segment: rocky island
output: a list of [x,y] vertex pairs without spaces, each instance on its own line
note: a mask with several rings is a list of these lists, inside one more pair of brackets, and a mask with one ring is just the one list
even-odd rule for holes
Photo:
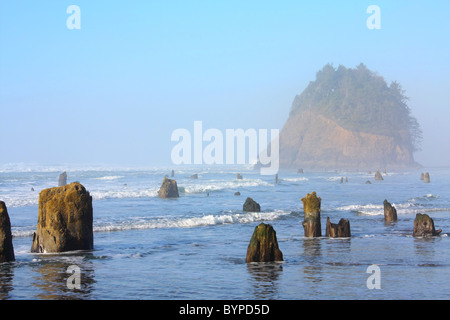
[[416,119],[411,115],[411,111],[406,103],[407,99],[399,83],[394,81],[389,86],[382,77],[371,71],[363,63],[353,69],[342,66],[335,68],[329,64],[317,73],[315,81],[310,82],[306,89],[294,99],[289,117],[280,133],[280,168],[346,169],[399,168],[417,166],[412,153],[419,149],[422,133]]

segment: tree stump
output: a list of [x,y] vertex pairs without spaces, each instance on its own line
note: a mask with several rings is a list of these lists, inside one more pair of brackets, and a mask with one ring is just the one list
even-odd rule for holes
[[375,174],[375,180],[384,180],[380,172],[379,171],[378,169]]
[[397,221],[398,217],[397,218],[397,213],[396,208],[391,205],[387,200],[384,200],[384,214],[385,222],[392,222]]
[[246,263],[253,262],[262,262],[283,261],[283,255],[280,249],[279,249],[277,240],[276,233],[272,226],[268,224],[260,223],[255,229],[249,244],[247,251],[246,259]]
[[243,206],[243,211],[248,212],[260,212],[261,210],[260,205],[255,201],[252,198],[248,197],[247,198]]
[[350,224],[349,220],[341,218],[338,224],[332,224],[329,217],[327,217],[326,234],[327,237],[337,238],[346,237],[351,237]]
[[161,198],[178,198],[179,196],[176,180],[165,177],[163,180],[162,184],[158,192],[158,197]]
[[59,175],[58,186],[59,187],[67,185],[67,174],[68,173],[64,172]]
[[6,205],[3,201],[0,201],[0,262],[6,262],[15,261],[15,257],[14,252],[12,240],[11,225]]
[[422,214],[418,213],[414,221],[414,225],[413,236],[416,237],[422,237],[435,236],[439,235],[442,231],[441,229],[437,230],[435,230],[434,222],[433,219],[426,214]]
[[78,181],[65,186],[46,189],[42,190],[39,195],[39,206],[37,231],[33,236],[31,252],[42,253],[52,253],[76,250],[89,250],[93,249],[93,215],[92,198],[87,190]]
[[306,197],[302,198],[304,213],[305,214],[303,223],[302,223],[306,237],[321,237],[321,224],[320,220],[321,206],[321,198],[317,196],[315,190],[311,194],[307,194]]

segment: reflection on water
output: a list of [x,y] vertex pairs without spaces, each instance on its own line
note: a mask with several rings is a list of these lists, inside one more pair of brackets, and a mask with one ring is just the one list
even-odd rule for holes
[[8,263],[4,263],[0,264],[0,299],[4,300],[10,298],[10,294],[9,294],[13,289],[14,263],[12,262],[6,262]]
[[269,262],[265,263],[261,262],[262,263],[247,263],[247,269],[251,277],[252,292],[252,296],[256,299],[276,299],[278,294],[278,287],[277,285],[280,274],[282,271],[282,263],[278,262]]
[[321,274],[322,268],[321,256],[322,258],[322,242],[320,238],[308,238],[303,241],[303,250],[304,248],[303,256],[308,264],[302,269],[305,274],[305,279],[314,283],[323,281]]
[[[60,300],[69,299],[89,299],[95,282],[94,277],[94,269],[92,263],[88,260],[84,259],[84,256],[76,255],[61,255],[51,256],[41,255],[41,260],[39,264],[35,265],[32,269],[35,273],[32,279],[31,285],[38,289],[38,293],[34,297],[38,299],[56,299]],[[68,271],[69,266],[78,266],[80,271],[80,289],[69,288],[68,284],[76,283],[69,278],[75,274]]]

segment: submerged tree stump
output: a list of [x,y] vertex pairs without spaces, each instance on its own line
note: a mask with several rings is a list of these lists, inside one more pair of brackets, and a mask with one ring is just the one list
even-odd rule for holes
[[351,237],[350,224],[349,220],[341,218],[338,224],[332,224],[329,217],[327,217],[326,234],[327,237],[337,238],[346,237]]
[[15,257],[14,252],[12,240],[11,225],[6,205],[3,201],[0,201],[0,262],[6,262],[15,261]]
[[247,251],[246,259],[246,263],[253,262],[262,262],[283,261],[283,255],[280,249],[279,249],[277,240],[276,233],[272,226],[268,224],[260,223],[255,229],[249,244]]
[[379,171],[378,169],[375,174],[375,180],[384,180],[380,172]]
[[320,220],[321,206],[321,198],[317,196],[315,190],[311,194],[307,194],[306,197],[302,198],[304,213],[305,214],[303,223],[302,223],[306,237],[321,237],[321,224]]
[[422,214],[418,213],[415,218],[414,223],[413,236],[415,237],[419,237],[438,236],[442,231],[441,229],[437,230],[435,230],[434,222],[433,219],[426,214]]
[[176,180],[165,177],[160,188],[158,192],[158,197],[161,198],[178,198],[179,194]]
[[58,186],[59,187],[67,185],[67,174],[68,173],[64,172],[59,175]]
[[253,200],[252,198],[248,197],[247,198],[243,206],[243,211],[248,212],[259,212],[261,211],[260,204]]
[[52,253],[76,250],[89,250],[93,249],[93,215],[92,198],[89,192],[78,181],[65,186],[46,189],[42,190],[39,195],[39,206],[37,230],[33,235],[33,239],[31,252],[42,253]]
[[396,208],[391,205],[387,200],[384,200],[384,214],[385,222],[392,222],[397,221],[398,217],[397,216],[397,212]]

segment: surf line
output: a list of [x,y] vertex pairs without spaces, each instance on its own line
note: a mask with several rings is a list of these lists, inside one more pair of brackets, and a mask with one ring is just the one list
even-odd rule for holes
[[[270,129],[270,135],[272,139],[268,144],[268,129],[261,129],[257,130],[252,128],[246,130],[240,129],[225,129],[225,145],[224,142],[224,135],[219,129],[211,128],[203,132],[203,125],[202,121],[194,121],[193,130],[193,136],[189,130],[182,128],[175,129],[172,133],[171,138],[171,142],[179,142],[172,148],[171,155],[171,160],[176,165],[184,164],[188,165],[193,164],[225,164],[229,165],[242,164],[260,164],[260,173],[263,175],[272,175],[277,173],[279,169],[279,129]],[[204,148],[203,142],[210,142]]]

